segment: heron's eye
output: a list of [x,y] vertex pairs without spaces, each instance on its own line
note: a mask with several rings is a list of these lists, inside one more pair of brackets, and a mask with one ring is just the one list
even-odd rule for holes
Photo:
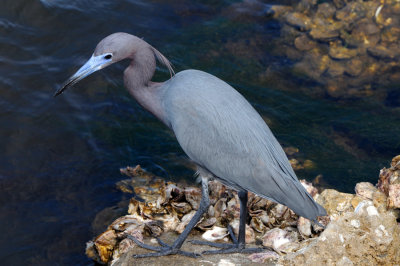
[[112,55],[110,54],[108,54],[104,56],[104,59],[108,59],[107,60],[112,58]]

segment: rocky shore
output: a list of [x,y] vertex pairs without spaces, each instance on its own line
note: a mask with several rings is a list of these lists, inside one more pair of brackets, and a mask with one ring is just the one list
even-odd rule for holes
[[[168,242],[172,242],[183,230],[198,208],[201,195],[200,188],[165,181],[137,166],[120,170],[130,178],[117,183],[120,190],[136,195],[130,199],[128,213],[112,222],[105,231],[87,244],[86,254],[98,263],[114,265],[138,265],[152,263],[160,265],[181,263],[197,265],[222,265],[265,263],[273,265],[301,265],[305,264],[316,265],[395,265],[400,263],[400,164],[400,155],[393,158],[389,168],[381,169],[377,186],[367,182],[358,183],[355,188],[355,194],[342,193],[332,189],[326,189],[320,192],[311,184],[302,179],[303,184],[316,201],[326,208],[328,216],[318,219],[326,228],[311,224],[309,220],[299,217],[286,207],[256,196],[250,192],[248,205],[249,211],[248,224],[246,230],[246,243],[251,246],[265,246],[265,252],[253,254],[207,255],[199,259],[195,259],[179,256],[169,256],[160,258],[134,259],[131,255],[149,252],[136,246],[132,237],[151,245],[158,245],[153,236],[157,236]],[[239,201],[236,192],[215,181],[209,181],[211,205],[208,211],[190,235],[190,240],[202,238],[211,241],[229,241],[227,229],[229,224],[237,234],[239,213]],[[199,252],[211,248],[192,244],[187,241],[183,247],[185,250]]]

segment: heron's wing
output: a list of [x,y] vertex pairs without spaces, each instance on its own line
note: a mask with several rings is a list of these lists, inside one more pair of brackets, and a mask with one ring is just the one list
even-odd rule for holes
[[[172,128],[180,144],[189,157],[201,166],[207,169],[226,183],[236,188],[244,189],[286,205],[302,216],[313,219],[319,211],[315,203],[299,182],[283,150],[264,121],[254,109],[239,93],[226,83],[211,75],[198,71],[185,71],[180,73],[169,83],[165,97],[164,106]],[[309,211],[302,210],[313,209]]]

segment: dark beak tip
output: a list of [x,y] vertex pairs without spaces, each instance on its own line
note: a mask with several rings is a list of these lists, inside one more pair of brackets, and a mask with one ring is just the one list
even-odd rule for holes
[[64,91],[61,90],[57,90],[53,95],[53,97],[57,97],[59,95]]

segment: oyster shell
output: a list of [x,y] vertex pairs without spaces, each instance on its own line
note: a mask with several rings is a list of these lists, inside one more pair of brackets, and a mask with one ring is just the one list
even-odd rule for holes
[[219,226],[215,226],[210,230],[209,230],[202,234],[202,238],[208,241],[214,242],[215,241],[222,239],[228,235],[230,235],[229,234],[226,228],[218,227]]

